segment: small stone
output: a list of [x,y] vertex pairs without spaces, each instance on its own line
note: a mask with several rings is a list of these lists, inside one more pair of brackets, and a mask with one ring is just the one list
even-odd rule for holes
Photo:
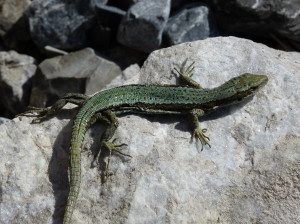
[[5,33],[20,19],[27,7],[31,4],[31,0],[1,0],[0,3],[0,9],[1,7],[0,14],[0,36],[4,36]]
[[258,1],[250,0],[218,0],[216,11],[218,25],[227,32],[245,34],[253,36],[265,36],[270,39],[270,33],[276,34],[277,33],[287,38],[299,41],[300,37],[300,1],[296,0],[287,0],[283,1],[273,0],[262,0]]
[[31,36],[36,45],[43,49],[46,45],[65,50],[72,50],[77,49],[86,45],[86,31],[91,27],[94,22],[95,16],[94,16],[90,5],[88,1],[78,0],[74,1],[52,0],[34,0],[26,12],[29,19],[29,21]]
[[9,112],[13,114],[17,114],[24,111],[29,101],[29,97],[31,86],[31,79],[35,73],[36,69],[35,60],[31,57],[23,54],[19,54],[13,50],[8,52],[0,52],[0,101]]
[[217,32],[216,30],[216,26],[213,21],[211,14],[210,9],[207,5],[201,4],[191,4],[193,5],[186,6],[179,11],[169,19],[165,29],[164,33],[170,45],[174,45],[186,42],[189,42],[197,40],[202,40],[211,37],[216,36]]
[[[39,66],[41,72],[48,86],[48,91],[56,96],[61,97],[66,93],[73,92],[79,92],[88,94],[92,94],[98,91],[117,76],[122,74],[121,68],[114,63],[96,55],[93,49],[89,48],[86,48],[82,50],[73,52],[66,55],[59,56],[44,60]],[[47,97],[47,93],[43,94],[40,93],[46,90],[41,89],[40,91],[37,91],[37,97],[33,96],[34,98]],[[39,81],[36,86],[37,89],[40,86],[41,82]],[[40,102],[44,100],[38,100],[35,102]]]
[[128,10],[119,27],[117,38],[120,43],[128,47],[144,52],[149,53],[159,48],[161,44],[162,38],[162,33],[167,21],[170,11],[170,0],[151,0],[153,1],[145,0],[141,0],[136,3]]

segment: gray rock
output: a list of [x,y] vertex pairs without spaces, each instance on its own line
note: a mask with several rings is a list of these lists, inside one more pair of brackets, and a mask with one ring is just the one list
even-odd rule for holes
[[34,0],[26,12],[26,13],[29,18],[31,36],[34,42],[41,48],[45,47],[47,45],[57,48],[71,50],[80,48],[86,45],[86,31],[91,27],[94,22],[95,17],[94,16],[89,1],[83,0],[70,1],[56,0]]
[[170,0],[151,0],[153,1],[145,0],[141,0],[136,3],[128,10],[126,15],[123,19],[119,27],[117,38],[120,43],[128,47],[144,52],[149,53],[159,48],[161,44],[162,37],[162,33],[167,21],[169,15],[170,9]]
[[105,23],[103,24],[109,25],[109,22],[116,24],[120,22],[122,18],[122,17],[126,15],[126,12],[123,10],[113,6],[110,6],[102,4],[95,4],[94,8],[95,8],[97,18],[98,18],[100,23]]
[[193,4],[184,7],[169,19],[165,28],[164,33],[166,37],[169,44],[174,45],[186,42],[205,39],[209,37],[217,36],[216,28],[211,15],[210,9],[207,5],[201,4]]
[[175,8],[179,7],[184,4],[185,1],[183,0],[171,0],[171,7],[172,9]]
[[35,74],[36,68],[35,61],[32,57],[25,55],[19,54],[14,51],[4,52],[0,52],[0,101],[9,112],[13,114],[16,114],[24,111],[29,101],[29,97],[31,86],[31,77]]
[[121,76],[118,76],[109,83],[103,87],[103,90],[112,88],[117,87],[122,85],[139,84],[140,73],[140,69],[139,65],[135,64],[133,64],[125,69],[122,74]]
[[31,0],[1,0],[0,3],[0,9],[1,7],[0,14],[0,36],[2,37],[18,20],[23,14],[23,13],[27,7],[31,4]]
[[258,36],[265,36],[269,37],[270,32],[279,33],[284,36],[291,39],[298,40],[300,39],[300,1],[296,0],[287,0],[283,1],[273,0],[259,0],[261,1],[249,0],[242,1],[238,0],[219,0],[216,1],[218,8],[218,22],[220,26],[230,32],[244,33],[252,35],[254,34]]
[[98,5],[103,5],[107,4],[108,0],[90,0],[90,4],[92,8],[94,8]]
[[0,117],[0,125],[8,122],[11,121],[10,119],[2,117]]
[[24,14],[5,34],[3,37],[3,42],[8,49],[13,49],[19,52],[30,52],[30,54],[36,54],[38,51],[39,53],[38,48],[34,43],[31,37],[30,31],[29,28],[29,23],[28,19]]
[[[80,92],[88,94],[92,94],[98,91],[117,76],[122,74],[121,69],[116,64],[98,56],[95,53],[91,48],[86,48],[82,50],[70,53],[67,55],[59,56],[44,60],[39,66],[43,78],[41,78],[45,84],[41,86],[41,80],[36,81],[36,86],[33,97],[34,101],[31,104],[38,105],[42,102],[47,102],[46,98],[47,98],[49,94],[61,97],[66,93],[73,92]],[[45,85],[49,87],[45,89]],[[40,87],[40,90],[36,90]]]
[[[173,67],[178,66],[187,58],[195,62],[195,70],[193,78],[206,87],[214,87],[233,77],[245,72],[267,74],[269,78],[267,85],[247,104],[235,106],[201,120],[201,126],[207,128],[211,141],[212,148],[201,151],[201,146],[197,143],[190,144],[190,130],[185,116],[147,116],[129,115],[119,118],[120,125],[114,137],[121,143],[128,143],[122,150],[131,155],[132,159],[116,156],[112,156],[110,169],[113,174],[106,183],[101,184],[101,175],[103,169],[90,169],[93,156],[89,149],[98,150],[99,139],[103,126],[95,125],[86,134],[82,155],[82,186],[73,218],[73,223],[234,223],[300,223],[299,208],[299,181],[300,139],[298,135],[300,131],[299,117],[300,97],[299,53],[278,51],[248,40],[230,37],[228,38],[213,38],[179,45],[153,52],[143,66],[139,83],[175,84],[177,79],[171,71]],[[75,110],[61,112],[59,115],[40,124],[30,124],[31,118],[21,117],[0,126],[0,140],[2,161],[0,165],[1,197],[0,222],[4,224],[21,223],[60,223],[66,201],[68,185],[67,183],[68,151],[72,123],[65,118],[74,118]],[[102,163],[108,158],[101,158]]]
[[125,11],[118,8],[117,7],[109,6],[101,4],[95,4],[94,8],[96,17],[97,17],[97,25],[94,26],[90,33],[90,41],[93,47],[97,48],[98,49],[105,49],[110,48],[115,41],[118,28],[119,25],[121,20],[126,13]]

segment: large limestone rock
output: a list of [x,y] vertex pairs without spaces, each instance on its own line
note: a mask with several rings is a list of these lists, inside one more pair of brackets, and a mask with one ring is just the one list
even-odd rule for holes
[[[211,141],[212,149],[206,148],[202,151],[199,143],[190,143],[190,130],[185,116],[150,116],[128,115],[120,117],[120,125],[115,135],[118,142],[128,144],[122,151],[131,155],[132,159],[117,155],[112,158],[110,170],[112,174],[106,183],[100,183],[106,157],[101,157],[100,168],[90,169],[93,154],[98,148],[99,138],[105,126],[95,125],[87,132],[82,154],[82,186],[73,218],[74,223],[201,223],[296,223],[300,221],[299,212],[300,140],[299,136],[300,76],[299,53],[277,51],[251,41],[231,37],[227,38],[216,38],[183,44],[153,52],[143,66],[141,72],[140,83],[176,84],[176,77],[171,72],[172,67],[180,65],[186,57],[195,62],[195,70],[193,78],[198,81],[205,87],[214,87],[233,77],[246,72],[269,75],[269,83],[247,104],[231,107],[201,119],[201,126],[207,128]],[[1,164],[1,186],[0,223],[61,223],[68,190],[68,149],[70,141],[72,121],[67,120],[76,116],[76,108],[68,111],[62,111],[58,116],[39,124],[30,124],[31,118],[21,117],[0,125]]]

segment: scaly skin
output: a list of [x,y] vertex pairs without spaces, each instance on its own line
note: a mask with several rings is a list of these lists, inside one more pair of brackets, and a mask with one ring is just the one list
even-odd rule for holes
[[[118,87],[100,92],[91,97],[80,94],[68,94],[57,102],[50,108],[33,108],[23,114],[37,112],[39,116],[36,120],[41,120],[61,109],[66,103],[70,102],[81,106],[73,125],[70,152],[70,190],[63,222],[65,224],[70,224],[72,216],[78,196],[81,182],[81,157],[80,153],[85,133],[88,127],[97,120],[101,120],[109,125],[101,138],[100,147],[108,149],[110,152],[115,151],[124,155],[117,148],[121,146],[109,141],[112,137],[118,125],[115,114],[130,113],[161,114],[186,114],[191,118],[193,130],[192,137],[200,140],[203,145],[209,145],[209,138],[205,135],[206,129],[200,129],[198,117],[206,114],[219,108],[244,101],[253,96],[258,89],[266,84],[268,80],[267,76],[263,75],[256,75],[247,73],[232,79],[220,86],[212,89],[204,89],[190,77],[194,69],[193,64],[186,67],[186,60],[180,70],[175,69],[188,86],[148,85],[131,85]],[[101,150],[96,157],[96,162],[101,152]],[[108,160],[106,175],[108,172],[108,165],[110,160]]]

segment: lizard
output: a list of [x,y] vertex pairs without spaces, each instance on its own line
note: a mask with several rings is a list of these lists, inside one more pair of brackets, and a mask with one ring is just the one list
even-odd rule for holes
[[92,164],[95,166],[103,149],[109,150],[109,156],[106,164],[105,175],[108,176],[108,169],[111,155],[113,151],[121,154],[125,156],[130,156],[120,151],[119,148],[127,144],[115,144],[115,140],[111,140],[118,126],[117,115],[126,113],[149,114],[162,114],[187,115],[190,119],[193,130],[191,138],[191,143],[194,138],[200,140],[202,146],[201,151],[204,145],[211,147],[209,143],[210,139],[206,134],[207,129],[200,129],[198,117],[203,116],[222,107],[243,102],[250,98],[263,86],[268,82],[268,77],[264,75],[245,73],[237,77],[231,79],[220,86],[210,89],[204,88],[191,78],[195,69],[194,62],[187,66],[187,58],[183,63],[180,69],[174,68],[174,73],[178,74],[185,85],[159,85],[155,84],[135,85],[126,85],[98,92],[92,96],[76,93],[69,93],[57,101],[50,107],[43,108],[33,107],[29,107],[29,110],[19,115],[26,115],[35,113],[37,117],[31,122],[40,122],[62,109],[68,102],[79,106],[80,108],[75,118],[72,130],[72,134],[69,152],[70,160],[70,182],[69,180],[70,188],[63,221],[64,224],[70,224],[80,188],[81,178],[81,149],[86,131],[93,123],[99,120],[107,124],[107,128],[101,137],[100,144],[100,148],[95,157]]

